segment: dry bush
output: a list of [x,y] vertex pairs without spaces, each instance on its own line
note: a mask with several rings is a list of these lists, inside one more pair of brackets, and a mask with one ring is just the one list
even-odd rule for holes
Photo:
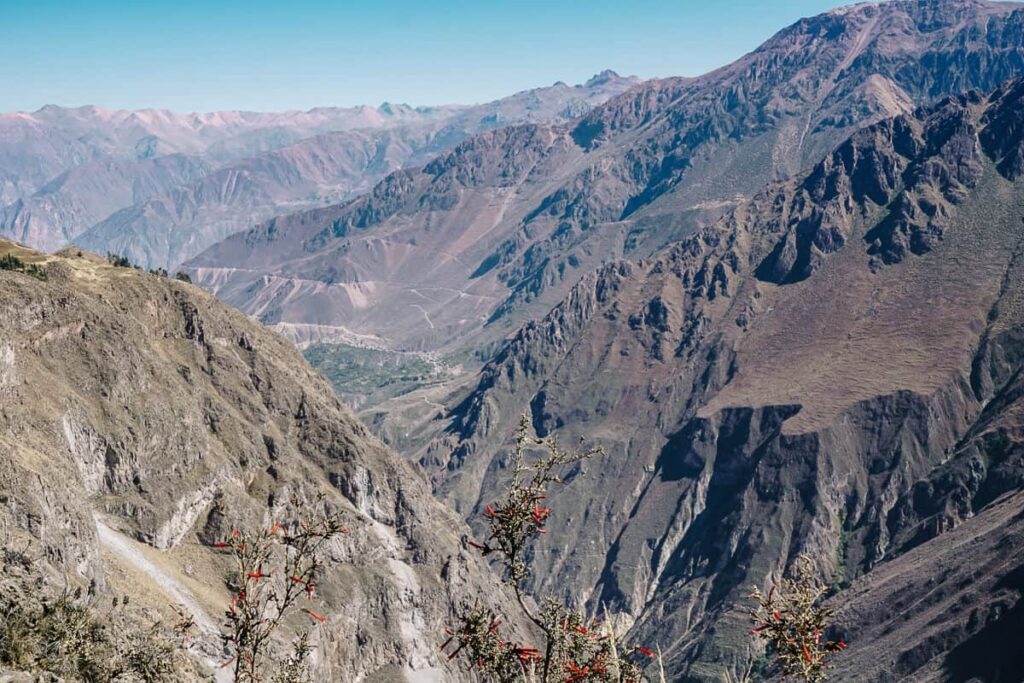
[[338,515],[326,512],[321,497],[315,505],[307,506],[298,501],[291,501],[295,516],[291,521],[274,522],[269,528],[255,533],[233,530],[231,538],[214,545],[232,554],[235,565],[231,579],[235,593],[226,612],[227,624],[224,640],[234,654],[222,667],[232,666],[234,681],[238,683],[261,683],[267,680],[277,683],[302,683],[309,680],[307,661],[311,649],[308,633],[301,633],[294,641],[290,655],[276,666],[271,657],[274,640],[288,616],[302,612],[315,624],[323,623],[327,618],[315,608],[314,598],[322,569],[322,551],[329,541],[347,531]]
[[772,586],[766,595],[756,586],[750,596],[758,605],[750,611],[756,625],[752,630],[766,645],[785,674],[810,683],[818,683],[827,680],[830,658],[847,647],[842,640],[833,641],[822,638],[834,612],[820,604],[831,589],[815,575],[812,561],[807,556],[801,556],[794,567],[793,576],[785,579],[780,585]]
[[121,682],[160,683],[180,680],[183,657],[180,626],[168,628],[161,621],[139,629],[142,615],[117,612],[117,602],[108,610],[99,609],[94,594],[79,589],[65,589],[52,598],[35,599],[34,595],[46,589],[34,583],[29,591],[5,590],[0,600],[0,663],[7,669],[36,673],[46,672],[62,679],[96,683]]
[[[530,573],[526,549],[545,533],[550,510],[546,503],[550,484],[562,483],[561,473],[569,466],[604,453],[599,447],[575,452],[561,450],[554,437],[538,438],[531,434],[529,419],[523,415],[516,436],[516,445],[511,458],[511,480],[500,501],[485,508],[490,534],[484,543],[469,542],[486,557],[494,557],[501,565],[504,581],[513,589],[523,614],[542,632],[543,642],[538,646],[510,641],[501,635],[501,620],[493,610],[479,604],[465,609],[456,627],[446,630],[448,638],[440,648],[451,659],[460,655],[483,679],[507,682],[551,683],[558,681],[569,683],[637,683],[641,680],[644,660],[655,653],[638,646],[620,648],[614,627],[608,620],[600,621],[547,599],[537,608],[523,590]],[[540,458],[529,457],[536,449],[544,452]]]

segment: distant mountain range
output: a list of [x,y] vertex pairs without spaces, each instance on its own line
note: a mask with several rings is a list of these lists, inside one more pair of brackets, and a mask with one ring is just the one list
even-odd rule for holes
[[114,251],[145,267],[174,267],[219,240],[277,214],[341,201],[371,187],[376,180],[407,164],[425,160],[482,130],[529,121],[568,120],[639,82],[608,71],[575,88],[559,83],[482,105],[430,107],[385,104],[380,107],[326,108],[278,114],[235,112],[184,115],[163,111],[107,111],[93,106],[74,109],[46,107],[35,113],[0,114],[0,234],[40,248],[55,249],[72,242],[99,252]]

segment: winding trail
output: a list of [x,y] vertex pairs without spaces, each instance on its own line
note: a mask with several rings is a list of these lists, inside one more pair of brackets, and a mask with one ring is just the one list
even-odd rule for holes
[[123,562],[149,577],[170,600],[192,615],[201,634],[190,648],[205,661],[215,673],[217,683],[230,683],[232,677],[230,669],[222,669],[217,658],[219,654],[220,630],[189,590],[176,579],[147,558],[130,538],[106,525],[101,516],[97,512],[94,517],[101,547]]

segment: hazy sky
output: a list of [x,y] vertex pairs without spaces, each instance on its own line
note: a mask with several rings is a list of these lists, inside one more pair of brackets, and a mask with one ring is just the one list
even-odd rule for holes
[[700,74],[737,58],[789,23],[841,4],[843,0],[85,0],[0,0],[0,111],[33,110],[47,103],[64,105],[97,104],[113,108],[161,107],[182,111],[229,109],[279,110],[327,105],[378,104],[385,101],[425,104],[480,102],[559,80],[577,84],[603,68],[644,77]]

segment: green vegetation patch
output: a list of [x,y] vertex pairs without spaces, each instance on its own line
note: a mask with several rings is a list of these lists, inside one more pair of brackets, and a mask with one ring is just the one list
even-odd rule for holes
[[311,346],[303,352],[308,362],[324,374],[341,397],[347,399],[359,399],[358,403],[376,403],[440,381],[447,375],[439,365],[420,355],[364,348],[341,343],[322,343]]

